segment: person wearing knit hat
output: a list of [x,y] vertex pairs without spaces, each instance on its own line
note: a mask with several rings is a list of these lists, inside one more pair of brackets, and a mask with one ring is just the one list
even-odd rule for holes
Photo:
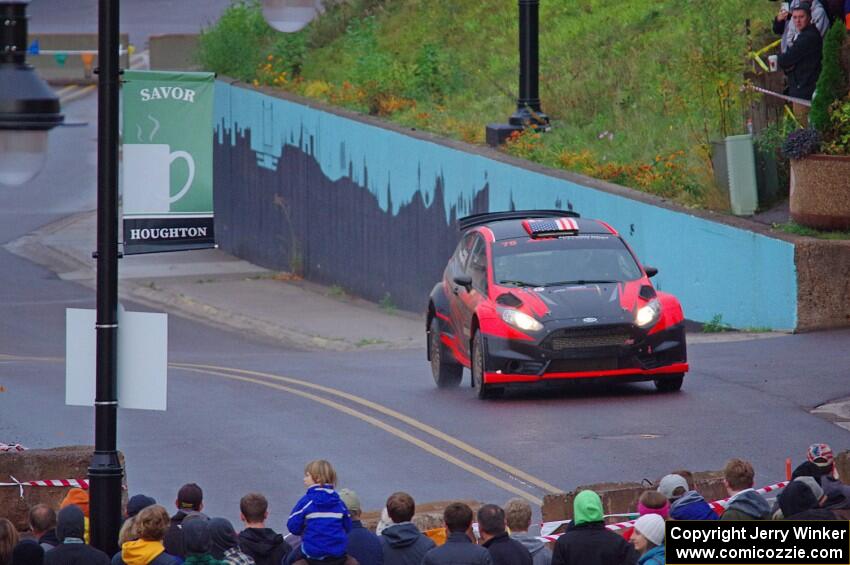
[[558,538],[553,551],[552,565],[600,565],[619,564],[632,565],[637,563],[638,555],[635,549],[619,535],[607,529],[603,521],[603,509],[602,502],[598,494],[591,490],[583,490],[576,495],[573,502],[573,521],[563,535]]
[[143,509],[156,504],[156,500],[153,498],[140,493],[130,498],[127,504],[126,511],[126,518],[131,518],[137,515]]
[[110,565],[110,558],[101,551],[86,544],[84,539],[85,531],[85,517],[82,510],[76,504],[71,504],[60,510],[57,516],[56,534],[61,544],[46,553],[44,560],[45,565]]
[[819,507],[819,503],[816,494],[808,484],[799,478],[791,481],[778,495],[777,501],[784,519],[795,520],[836,520],[836,515],[830,511]]
[[70,505],[75,505],[81,509],[84,515],[84,523],[85,527],[84,540],[89,544],[89,496],[88,491],[78,488],[71,488],[66,495],[60,504],[60,509],[63,509]]
[[227,565],[226,562],[216,559],[211,555],[212,545],[212,538],[210,528],[210,520],[205,516],[198,514],[193,514],[186,517],[182,524],[183,537],[186,554],[185,565],[201,564],[206,565]]
[[82,510],[85,517],[89,517],[89,496],[88,492],[80,488],[71,488],[68,492],[60,504],[60,510],[72,504],[76,505]]
[[255,561],[240,550],[238,541],[238,537],[231,522],[225,518],[218,517],[212,518],[209,522],[209,527],[211,542],[211,546],[210,553],[213,558],[221,560],[231,565],[253,565]]
[[30,539],[26,539],[19,542],[14,548],[11,557],[10,565],[43,565],[45,552],[38,542]]
[[641,556],[638,562],[639,565],[664,565],[665,561],[665,550],[664,546],[665,526],[665,520],[656,514],[647,514],[637,519],[634,526],[635,530],[630,541]]
[[845,509],[850,508],[850,485],[843,484],[839,479],[834,462],[833,450],[828,444],[818,443],[809,446],[806,456],[807,460],[795,469],[792,479],[801,476],[813,476],[822,486],[826,500],[822,503],[823,507],[831,509]]

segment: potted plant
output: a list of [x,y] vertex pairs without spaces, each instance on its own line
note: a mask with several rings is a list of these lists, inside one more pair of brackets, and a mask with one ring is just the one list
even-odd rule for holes
[[841,21],[830,29],[824,44],[822,68],[810,114],[811,127],[797,130],[790,133],[783,146],[783,153],[791,162],[790,214],[793,220],[799,224],[818,229],[833,230],[850,230],[850,96],[847,89],[847,77],[840,61],[840,53],[846,37],[846,30]]

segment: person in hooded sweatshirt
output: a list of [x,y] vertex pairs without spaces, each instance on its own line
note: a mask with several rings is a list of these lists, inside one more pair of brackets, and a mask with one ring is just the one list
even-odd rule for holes
[[383,529],[380,536],[382,547],[384,565],[420,565],[425,554],[436,545],[431,539],[421,533],[411,521],[415,513],[415,500],[406,492],[396,492],[387,499],[386,507],[388,516],[393,524]]
[[186,555],[184,565],[227,565],[225,562],[214,558],[211,553],[212,547],[212,543],[209,518],[201,514],[193,514],[186,517],[183,521],[181,527]]
[[110,558],[103,552],[86,544],[84,539],[85,533],[85,517],[82,510],[77,506],[73,504],[64,508],[58,513],[56,531],[60,544],[50,551],[46,552],[44,561],[45,565],[110,565]]
[[835,514],[829,510],[820,508],[818,499],[811,486],[806,481],[795,479],[790,482],[778,496],[777,500],[783,516],[785,520],[836,520]]
[[754,469],[749,462],[739,459],[731,459],[724,468],[724,483],[730,497],[727,502],[726,508],[720,519],[724,521],[735,520],[767,520],[771,517],[770,506],[764,497],[753,489],[754,481]]
[[211,541],[211,548],[210,553],[213,558],[220,560],[230,565],[255,565],[255,561],[240,550],[238,543],[238,537],[231,522],[225,518],[218,517],[210,519],[209,526]]
[[618,534],[607,529],[604,524],[602,502],[598,494],[591,490],[584,490],[576,495],[573,505],[574,516],[573,521],[564,534],[559,537],[553,551],[552,565],[635,565],[638,560],[638,554],[633,546]]
[[167,510],[159,505],[152,505],[144,508],[132,518],[132,526],[135,539],[126,542],[121,545],[121,550],[112,560],[112,565],[177,565],[181,563],[179,559],[166,553],[163,543],[164,537],[170,526],[170,520]]
[[532,508],[526,500],[519,498],[513,498],[507,502],[504,508],[507,526],[511,533],[511,538],[521,543],[528,550],[532,557],[533,565],[550,565],[552,558],[552,553],[543,542],[528,533],[531,524],[532,514]]
[[292,549],[282,535],[267,527],[265,523],[269,516],[268,507],[268,502],[265,496],[259,493],[249,493],[240,499],[240,518],[246,527],[238,535],[240,549],[254,560],[257,565],[280,565],[283,559]]
[[666,495],[670,504],[669,517],[675,520],[715,520],[719,519],[717,514],[699,493],[691,488],[685,477],[675,474],[669,474],[662,479],[658,490]]
[[347,535],[352,526],[350,514],[334,488],[337,481],[336,472],[327,460],[315,460],[305,466],[304,483],[308,491],[296,504],[287,522],[287,527],[291,534],[301,536],[301,545],[287,556],[287,563],[293,563],[303,557],[309,560],[319,560],[329,563],[333,561],[344,562],[346,557]]

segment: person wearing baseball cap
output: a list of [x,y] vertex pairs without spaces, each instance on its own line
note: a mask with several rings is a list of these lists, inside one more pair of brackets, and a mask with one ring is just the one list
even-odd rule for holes
[[351,515],[352,527],[348,535],[347,553],[361,564],[368,564],[383,565],[383,550],[379,538],[373,533],[363,526],[361,519],[362,509],[360,499],[354,490],[346,488],[339,489],[339,495]]
[[656,514],[647,514],[637,519],[634,526],[634,532],[630,540],[630,542],[641,556],[638,561],[638,565],[664,565],[665,561],[665,549],[664,545],[665,527],[665,522],[663,518]]
[[669,518],[676,520],[718,520],[718,516],[700,493],[690,488],[686,479],[678,474],[667,474],[660,482],[657,490],[666,496],[670,503]]
[[182,486],[179,490],[175,504],[178,510],[171,518],[169,529],[164,538],[164,545],[167,553],[181,558],[185,558],[186,554],[182,524],[186,517],[193,514],[200,514],[203,508],[203,492],[200,486],[194,483],[189,483]]

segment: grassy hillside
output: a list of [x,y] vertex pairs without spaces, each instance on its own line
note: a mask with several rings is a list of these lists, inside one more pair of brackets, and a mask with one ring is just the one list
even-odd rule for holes
[[[541,96],[544,110],[554,120],[551,134],[525,134],[504,149],[519,156],[603,178],[696,205],[723,208],[723,204],[712,184],[708,155],[709,139],[743,131],[740,88],[747,49],[744,20],[751,18],[754,45],[764,45],[776,4],[760,0],[541,0]],[[269,31],[254,5],[237,4],[202,39],[201,59],[210,69],[279,87],[409,125],[481,144],[486,123],[505,121],[515,107],[517,75],[517,0],[351,0],[331,7],[323,17],[300,33],[289,37]]]

